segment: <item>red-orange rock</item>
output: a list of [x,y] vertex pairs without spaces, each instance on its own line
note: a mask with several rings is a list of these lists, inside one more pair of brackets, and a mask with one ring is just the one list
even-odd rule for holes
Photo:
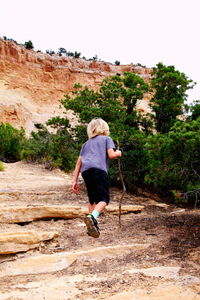
[[[51,55],[26,49],[26,48],[11,41],[0,39],[0,122],[8,122],[16,126],[18,121],[18,127],[23,126],[29,131],[32,129],[33,123],[41,121],[47,117],[43,118],[44,112],[52,114],[55,106],[56,114],[58,107],[63,96],[73,89],[74,83],[79,83],[84,86],[86,85],[90,88],[97,90],[100,84],[104,78],[129,71],[139,74],[148,82],[151,76],[151,69],[146,68],[135,65],[121,65],[117,66],[111,63],[95,61],[89,61],[81,58],[77,59],[70,57],[64,57],[57,55]],[[12,92],[12,96],[10,99],[8,91]],[[47,111],[51,105],[51,112]],[[31,121],[32,125],[30,126]]]

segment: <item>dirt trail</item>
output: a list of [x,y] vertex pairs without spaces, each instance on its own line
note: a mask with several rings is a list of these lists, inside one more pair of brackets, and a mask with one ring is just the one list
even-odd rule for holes
[[[200,300],[200,212],[193,210],[187,210],[163,203],[158,197],[144,193],[140,196],[126,195],[123,201],[124,204],[137,204],[145,206],[145,210],[138,214],[127,214],[122,216],[122,228],[118,224],[118,216],[105,213],[101,216],[100,221],[101,234],[99,239],[93,239],[85,234],[85,226],[80,218],[69,220],[56,219],[35,221],[27,224],[0,224],[0,232],[25,231],[25,230],[52,231],[58,232],[59,236],[50,241],[40,243],[38,248],[17,254],[0,256],[0,300],[65,300],[70,299],[153,300]],[[65,174],[59,170],[49,171],[40,166],[19,162],[14,164],[4,164],[6,170],[0,173],[0,206],[9,206],[58,204],[62,205],[66,204],[83,206],[87,206],[87,198],[85,189],[82,185],[78,196],[71,193],[69,189],[72,179],[70,174]],[[111,189],[111,203],[117,204],[121,194],[117,189]]]

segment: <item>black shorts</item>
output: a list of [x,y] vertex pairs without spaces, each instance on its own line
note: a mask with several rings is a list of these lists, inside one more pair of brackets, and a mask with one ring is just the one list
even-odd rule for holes
[[101,201],[106,202],[106,204],[108,204],[110,199],[109,194],[109,189],[108,174],[104,171],[100,169],[94,168],[90,168],[82,173],[82,176],[84,180],[87,190],[90,204],[96,204],[100,202]]

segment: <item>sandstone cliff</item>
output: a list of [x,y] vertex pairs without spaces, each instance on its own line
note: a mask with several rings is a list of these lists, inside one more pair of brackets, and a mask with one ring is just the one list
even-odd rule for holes
[[[72,90],[74,84],[77,83],[96,89],[104,78],[117,74],[122,74],[128,71],[138,74],[148,82],[151,75],[151,69],[142,67],[137,65],[125,65],[117,66],[109,63],[85,60],[80,58],[76,59],[72,57],[61,57],[57,55],[51,55],[29,50],[11,41],[7,41],[0,39],[0,122],[8,122],[18,128],[23,125],[27,133],[34,129],[34,123],[44,123],[51,117],[62,113],[59,107],[60,101],[65,94]],[[148,105],[149,95],[146,95],[144,100],[138,102],[138,110],[144,111],[148,111]]]

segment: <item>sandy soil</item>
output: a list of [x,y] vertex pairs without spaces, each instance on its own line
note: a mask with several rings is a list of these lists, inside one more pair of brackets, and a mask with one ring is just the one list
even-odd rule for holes
[[[164,203],[157,196],[143,193],[139,196],[125,195],[122,204],[139,204],[145,206],[144,212],[137,214],[122,215],[122,227],[118,223],[118,217],[104,213],[100,219],[101,234],[99,239],[90,238],[85,232],[85,226],[81,218],[69,220],[56,219],[37,221],[26,224],[0,224],[0,232],[26,230],[51,230],[59,232],[59,237],[50,241],[41,243],[40,247],[30,251],[13,255],[1,255],[0,260],[0,300],[37,300],[44,299],[53,300],[82,299],[169,300],[200,300],[200,214],[198,210],[185,209]],[[87,206],[87,196],[83,183],[78,196],[71,193],[70,186],[72,178],[70,174],[65,174],[58,170],[50,171],[41,166],[20,162],[12,164],[4,164],[6,170],[0,173],[0,206],[8,206],[58,204],[62,205],[66,204]],[[48,258],[59,259],[59,263],[45,265],[46,271],[40,265],[36,265],[33,272],[25,274],[24,269],[25,263],[32,259]],[[111,203],[117,204],[122,193],[115,189],[111,189]],[[4,273],[5,269],[11,272]],[[73,260],[68,260],[73,256]]]

